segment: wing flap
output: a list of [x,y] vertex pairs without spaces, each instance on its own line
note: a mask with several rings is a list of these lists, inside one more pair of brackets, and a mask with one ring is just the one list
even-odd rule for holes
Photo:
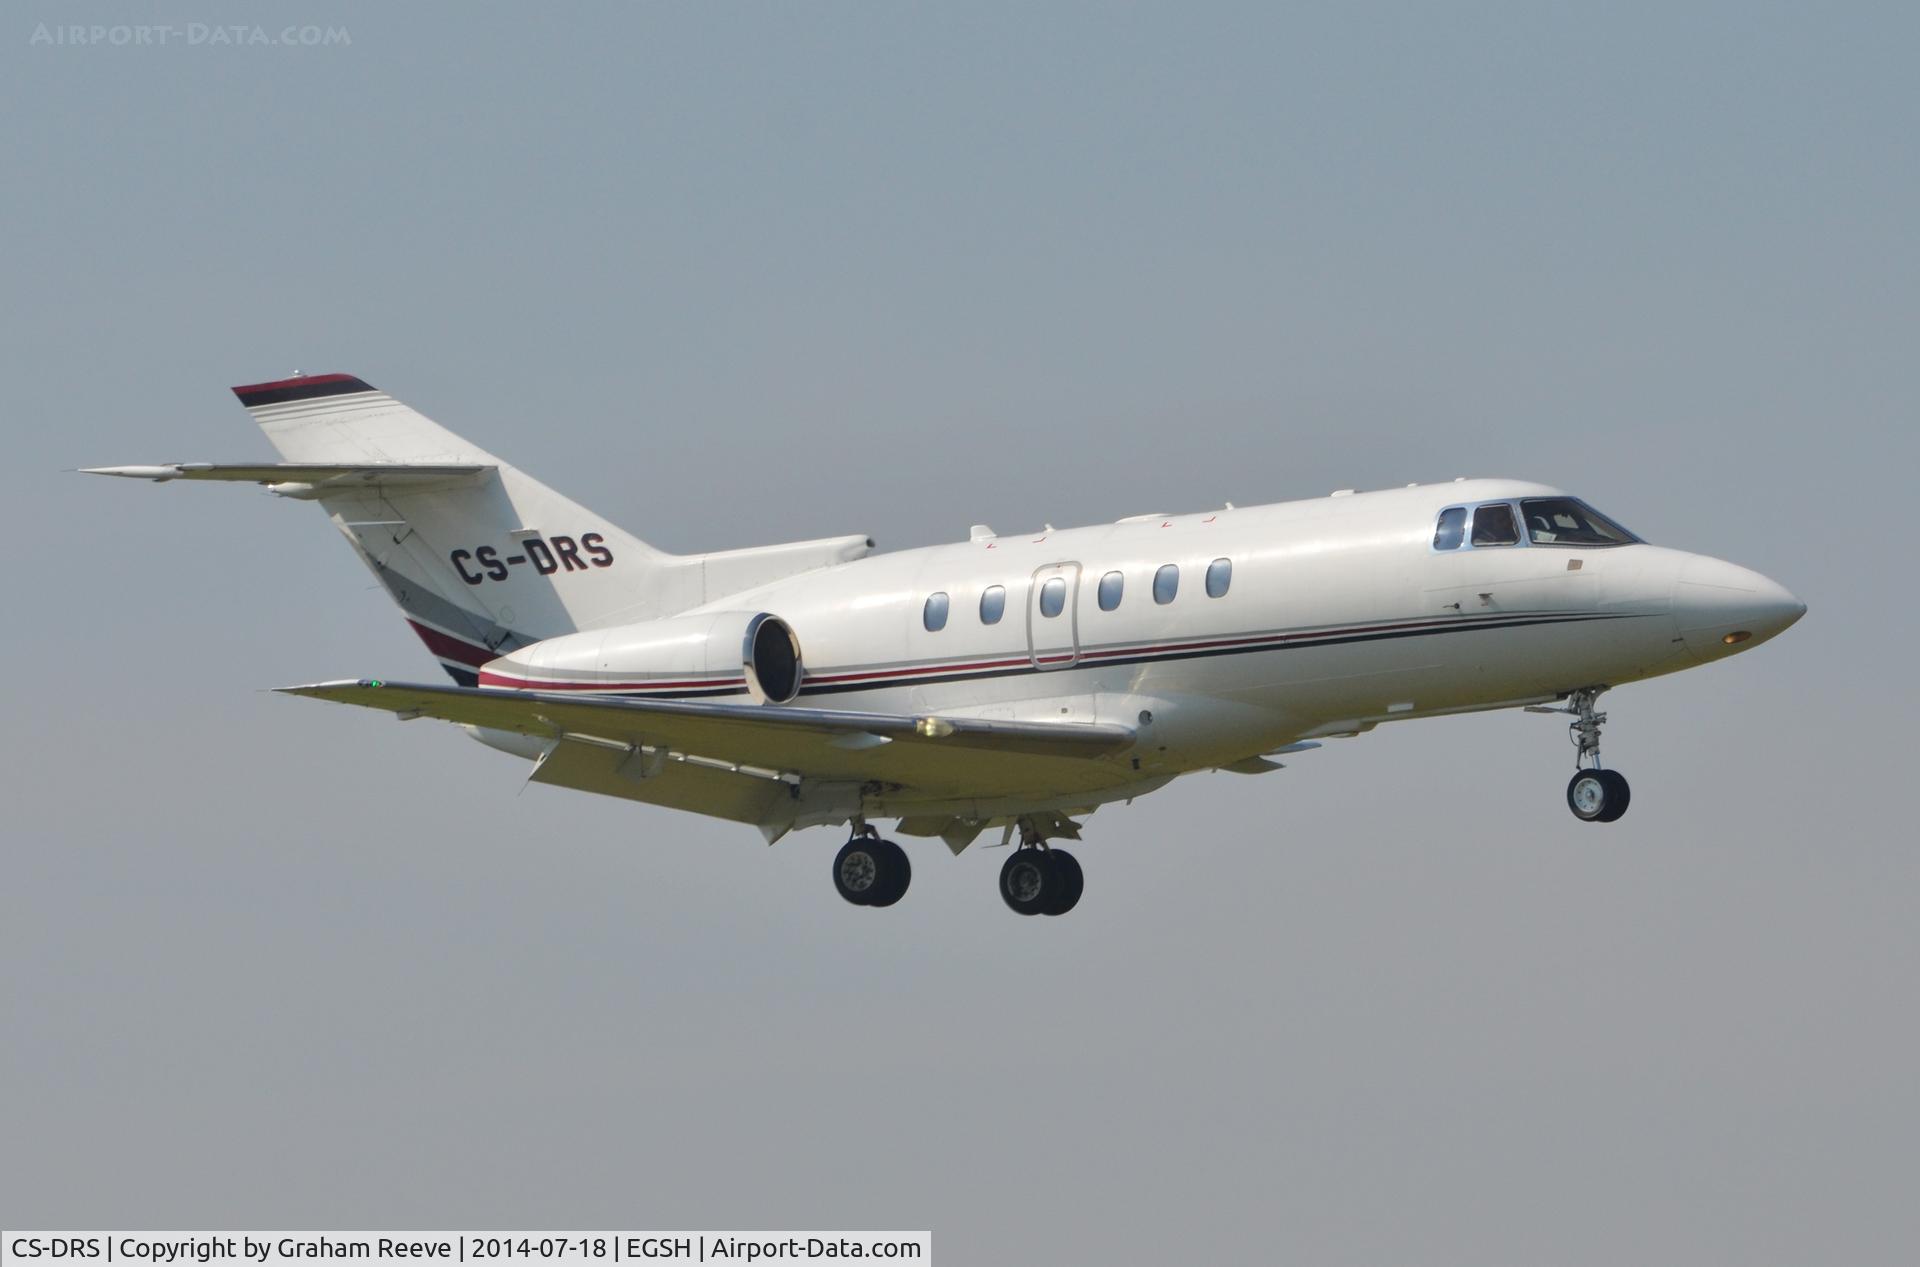
[[650,762],[647,754],[561,740],[540,760],[529,777],[532,782],[608,795],[755,825],[778,819],[777,809],[791,795],[788,787],[777,781],[747,777],[719,769],[680,762]]

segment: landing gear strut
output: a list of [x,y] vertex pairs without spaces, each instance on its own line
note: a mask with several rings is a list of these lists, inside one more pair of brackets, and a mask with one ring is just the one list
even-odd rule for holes
[[1616,771],[1602,768],[1600,762],[1601,728],[1607,719],[1606,713],[1596,711],[1595,703],[1606,687],[1591,687],[1572,692],[1565,707],[1530,706],[1529,712],[1570,714],[1575,719],[1569,726],[1570,737],[1577,750],[1576,772],[1568,784],[1566,798],[1570,809],[1576,817],[1585,822],[1612,822],[1624,815],[1630,803],[1631,791],[1626,779]]
[[1023,822],[1021,827],[1022,843],[1007,859],[1001,870],[999,881],[1001,895],[1009,908],[1022,915],[1061,915],[1074,908],[1082,894],[1085,885],[1082,869],[1072,854],[1063,849],[1050,847],[1039,834]]
[[905,851],[892,841],[881,839],[872,827],[862,823],[856,825],[854,835],[838,852],[833,863],[833,878],[836,889],[844,899],[855,905],[885,907],[896,903],[905,893],[911,881],[911,867]]

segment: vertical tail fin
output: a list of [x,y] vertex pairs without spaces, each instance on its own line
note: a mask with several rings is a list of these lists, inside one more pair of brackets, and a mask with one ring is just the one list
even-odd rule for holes
[[[292,494],[317,500],[402,609],[409,623],[456,681],[471,685],[481,664],[535,640],[675,610],[701,600],[681,593],[678,562],[355,376],[329,373],[236,387],[236,396],[288,463],[383,468],[388,472],[322,482]],[[456,464],[492,468],[477,479],[437,482],[403,478],[404,467]]]
[[871,538],[849,536],[695,555],[664,554],[355,376],[329,373],[235,387],[234,392],[286,461],[278,464],[183,463],[88,468],[90,473],[157,481],[242,481],[265,485],[280,496],[318,501],[401,608],[408,622],[457,683],[474,685],[479,667],[500,655],[545,638],[677,614],[785,577],[858,559],[873,549]]

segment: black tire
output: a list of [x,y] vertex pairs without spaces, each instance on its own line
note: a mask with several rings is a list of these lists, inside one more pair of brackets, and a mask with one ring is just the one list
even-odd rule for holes
[[1062,849],[1055,848],[1048,851],[1048,859],[1052,872],[1051,899],[1044,913],[1050,916],[1062,915],[1073,909],[1084,891],[1084,878],[1081,866],[1073,855]]
[[899,901],[907,891],[911,880],[911,864],[904,849],[890,840],[873,841],[883,863],[880,883],[866,904],[875,907],[888,907]]
[[1010,855],[1002,867],[999,883],[1001,896],[1010,909],[1021,915],[1038,915],[1046,912],[1059,883],[1048,860],[1048,851],[1034,848],[1018,848]]
[[1611,821],[1605,817],[1619,798],[1617,776],[1610,771],[1591,769],[1583,769],[1576,772],[1567,786],[1566,798],[1570,811],[1583,822]]
[[848,841],[838,852],[833,862],[832,877],[836,889],[845,900],[855,905],[872,905],[876,892],[885,893],[884,884],[887,868],[887,860],[879,846],[883,843],[872,837],[860,836]]
[[1606,806],[1596,820],[1600,822],[1613,822],[1623,816],[1629,807],[1631,796],[1630,786],[1624,776],[1613,770],[1600,771],[1602,778],[1609,783],[1609,794]]

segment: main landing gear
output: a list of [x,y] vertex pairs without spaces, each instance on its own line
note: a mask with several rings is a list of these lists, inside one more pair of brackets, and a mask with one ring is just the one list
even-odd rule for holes
[[1021,826],[1022,842],[1003,864],[999,879],[1001,896],[1010,909],[1021,915],[1061,915],[1074,908],[1084,889],[1083,870],[1072,854],[1063,849],[1050,847],[1042,837],[1023,822]]
[[882,839],[871,826],[860,823],[851,839],[840,849],[833,862],[833,881],[840,895],[850,903],[861,906],[886,907],[898,902],[910,886],[911,868],[906,852],[894,842]]
[[1595,704],[1604,687],[1591,687],[1572,692],[1565,707],[1533,706],[1526,711],[1567,714],[1576,718],[1569,726],[1571,739],[1577,749],[1577,770],[1567,786],[1566,799],[1572,813],[1584,822],[1612,822],[1624,815],[1630,803],[1631,793],[1626,779],[1616,771],[1602,768],[1600,764],[1600,734],[1607,714],[1596,711]]
[[[1023,819],[1020,824],[1021,842],[1002,866],[999,879],[1000,894],[1010,909],[1022,915],[1062,915],[1077,905],[1084,888],[1083,872],[1075,857],[1064,849],[1049,846],[1041,831]],[[873,827],[856,819],[852,836],[834,857],[832,871],[835,888],[846,901],[857,906],[886,907],[899,901],[910,885],[911,867],[905,851],[896,843],[881,838]]]

